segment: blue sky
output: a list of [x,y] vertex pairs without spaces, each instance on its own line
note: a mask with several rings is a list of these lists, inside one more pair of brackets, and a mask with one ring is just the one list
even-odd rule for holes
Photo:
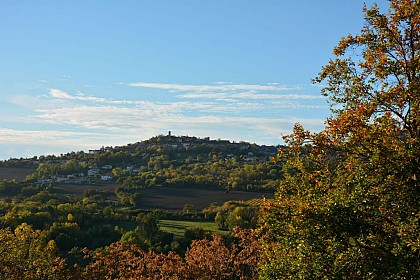
[[[321,130],[329,113],[327,101],[320,95],[321,85],[312,85],[311,81],[332,56],[332,49],[343,35],[358,33],[364,24],[362,10],[364,0],[303,0],[299,1],[285,0],[164,0],[112,1],[2,0],[0,7],[0,147],[0,159],[62,153],[132,143],[172,131],[172,135],[185,135],[247,141],[259,144],[282,144],[281,136],[290,133],[294,123],[299,122],[312,131]],[[386,1],[376,1],[385,6]],[[366,1],[368,7],[374,2]]]

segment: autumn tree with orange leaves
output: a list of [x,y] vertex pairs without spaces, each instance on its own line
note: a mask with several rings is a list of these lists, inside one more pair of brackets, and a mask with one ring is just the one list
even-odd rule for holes
[[391,0],[388,13],[382,13],[377,5],[364,9],[366,23],[359,35],[350,35],[342,39],[334,51],[336,58],[323,68],[315,82],[326,84],[322,93],[329,98],[332,114],[326,123],[326,128],[319,133],[310,133],[297,124],[292,135],[285,138],[289,148],[278,157],[287,159],[283,169],[284,177],[277,191],[275,200],[267,203],[259,233],[263,248],[263,260],[260,265],[262,279],[420,279],[419,185],[420,159],[420,0]]
[[86,259],[91,262],[82,270],[81,279],[119,279],[123,280],[154,279],[193,280],[191,279],[245,280],[258,279],[257,265],[259,261],[260,251],[259,243],[254,234],[249,230],[234,228],[233,240],[216,234],[209,239],[194,240],[186,253],[185,258],[173,252],[165,254],[142,250],[138,245],[124,245],[120,243],[114,243],[102,250],[92,251],[85,249]]

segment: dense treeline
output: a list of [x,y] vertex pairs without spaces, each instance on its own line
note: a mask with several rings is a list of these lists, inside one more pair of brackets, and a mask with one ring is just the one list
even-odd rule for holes
[[234,160],[230,161],[221,161],[185,164],[178,167],[171,165],[167,166],[164,161],[160,163],[159,158],[149,164],[149,168],[137,174],[129,174],[118,169],[114,170],[118,181],[125,187],[131,188],[142,187],[165,186],[181,187],[185,186],[211,188],[220,188],[230,190],[269,191],[273,191],[278,184],[278,180],[281,168],[279,165],[272,163],[260,163],[256,164],[240,163]]

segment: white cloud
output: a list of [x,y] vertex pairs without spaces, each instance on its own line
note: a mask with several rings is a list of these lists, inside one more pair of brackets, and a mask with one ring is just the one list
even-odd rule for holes
[[124,145],[130,142],[138,141],[138,139],[129,137],[133,135],[128,136],[108,133],[78,132],[58,130],[23,130],[0,128],[0,159],[6,159],[10,157],[28,157],[51,154],[57,154],[83,150],[96,149],[108,144],[113,146],[120,145]]
[[51,97],[55,98],[64,99],[73,100],[77,98],[63,91],[56,89],[51,89],[50,92]]
[[243,99],[262,100],[274,100],[278,99],[289,100],[307,100],[324,99],[324,97],[320,96],[304,94],[261,94],[251,91],[247,91],[249,92],[235,93],[231,94],[227,93],[200,93],[202,92],[187,93],[178,95],[176,96],[180,98],[199,99],[206,99],[227,100]]
[[61,108],[53,110],[39,110],[37,115],[33,116],[33,120],[36,120],[41,123],[48,123],[58,125],[68,125],[85,129],[91,129],[116,133],[129,133],[148,132],[154,134],[164,128],[176,127],[181,130],[189,130],[198,127],[205,127],[211,133],[212,128],[219,126],[226,130],[226,126],[240,133],[240,129],[244,129],[248,131],[252,130],[256,133],[271,131],[276,134],[280,131],[290,131],[296,121],[313,127],[323,125],[323,120],[298,118],[293,117],[289,118],[239,117],[237,116],[220,116],[209,114],[204,114],[196,116],[190,116],[183,113],[175,113],[160,107],[155,108],[151,102],[148,106],[131,108],[110,106],[82,106],[65,108]]
[[[34,147],[33,151],[48,151],[49,153],[66,152],[74,150],[83,150],[105,146],[121,145],[145,139],[171,130],[177,135],[188,135],[254,142],[260,144],[274,144],[283,143],[280,139],[281,134],[289,134],[293,128],[294,123],[299,122],[311,131],[317,131],[323,128],[323,119],[307,118],[301,109],[326,109],[322,102],[322,97],[312,95],[278,92],[283,90],[296,89],[274,83],[265,85],[247,85],[219,82],[213,85],[191,85],[171,84],[137,83],[136,86],[160,89],[177,92],[173,97],[182,98],[177,101],[128,100],[99,97],[79,92],[72,94],[59,89],[50,89],[46,95],[30,96],[21,95],[11,97],[7,100],[27,112],[7,123],[19,124],[20,130],[0,129],[0,156],[6,148],[22,146]],[[19,147],[13,151],[19,153]],[[23,129],[27,126],[28,130]]]
[[144,103],[144,101],[132,100],[116,100],[108,98],[98,97],[85,95],[85,94],[79,91],[75,95],[71,95],[63,91],[56,89],[51,89],[49,92],[49,96],[55,99],[60,100],[79,101],[97,103],[109,104],[120,105],[140,105]]
[[[299,99],[313,100],[319,98],[309,95],[258,93],[254,91],[249,91],[238,93],[227,93],[223,92],[207,93],[207,97],[213,97],[211,102],[156,102],[141,100],[117,100],[86,95],[80,92],[73,95],[57,89],[51,89],[48,95],[52,101],[59,100],[64,100],[68,103],[58,104],[54,107],[36,109],[30,118],[32,122],[75,127],[98,131],[107,131],[111,133],[137,133],[141,131],[151,136],[163,129],[176,126],[181,130],[192,130],[200,126],[204,127],[209,131],[217,125],[223,127],[229,126],[239,134],[241,129],[256,131],[254,135],[261,133],[285,131],[290,131],[294,123],[299,121],[303,124],[308,123],[313,127],[323,125],[322,119],[311,122],[304,118],[274,118],[267,112],[276,110],[301,108],[324,109],[323,105],[299,103]],[[183,96],[195,97],[205,93],[187,93]],[[212,86],[213,87],[220,88],[233,86],[237,88],[241,85],[228,85]],[[171,84],[151,84],[158,86],[165,85],[169,88],[175,88]],[[180,89],[184,85],[177,85]]]
[[285,94],[282,92],[293,90],[297,91],[303,89],[301,86],[288,86],[277,83],[270,83],[265,85],[245,84],[234,84],[226,82],[216,82],[215,84],[207,85],[191,85],[177,84],[155,83],[131,83],[129,86],[153,89],[158,89],[170,92],[180,92],[174,97],[185,99],[210,99],[214,101],[232,102],[236,102],[239,100],[295,100],[319,100],[326,99],[320,95],[316,95],[296,93]]
[[14,129],[0,128],[0,144],[10,144],[12,141],[15,145],[16,143],[27,144],[32,144],[39,141],[52,141],[58,143],[67,139],[72,139],[73,142],[76,139],[87,138],[91,139],[101,137],[104,135],[98,133],[84,132],[74,132],[54,130],[18,130]]
[[94,149],[104,146],[124,145],[146,139],[164,133],[170,130],[176,135],[192,135],[200,137],[209,136],[214,139],[218,138],[269,145],[283,143],[279,136],[291,133],[294,123],[299,122],[307,129],[320,130],[323,126],[323,120],[318,119],[292,118],[233,117],[209,115],[190,116],[145,108],[124,108],[112,106],[81,106],[70,108],[59,108],[51,110],[39,110],[38,115],[32,116],[32,124],[36,122],[44,126],[59,127],[60,129],[19,130],[0,128],[0,156],[4,158],[13,157],[27,157],[35,155],[66,153],[72,151]]
[[[252,103],[239,101],[233,98],[229,98],[227,94],[221,93],[209,94],[208,99],[212,99],[212,102],[182,101],[178,102],[154,102],[139,100],[116,100],[91,96],[87,96],[81,92],[77,92],[75,96],[59,90],[53,89],[50,92],[50,96],[58,100],[91,102],[98,104],[117,106],[132,106],[128,108],[138,107],[143,109],[148,108],[152,108],[154,112],[158,111],[175,113],[176,112],[195,111],[218,112],[242,112],[248,110],[252,110],[263,109],[263,105],[255,102]],[[89,106],[83,103],[77,106]],[[224,101],[222,103],[213,101]],[[67,106],[71,109],[73,106]],[[49,106],[48,109],[52,109]]]
[[[79,91],[75,95],[71,95],[63,91],[56,89],[51,89],[49,93],[52,98],[68,100],[87,101],[103,103],[112,103],[116,102],[114,100],[110,99],[103,98],[90,96],[86,96],[86,95]],[[118,103],[126,103],[129,101],[116,101]]]
[[219,93],[221,92],[213,93],[199,92],[196,92],[192,93],[186,93],[177,95],[175,96],[179,98],[192,99],[203,99],[222,100],[224,101],[229,100],[235,100],[227,93]]
[[245,93],[240,93],[233,95],[233,98],[250,99],[260,99],[258,100],[265,99],[294,99],[304,99],[308,100],[324,98],[322,96],[318,96],[305,94],[258,94],[254,92],[243,92]]
[[160,89],[174,91],[195,91],[204,92],[227,91],[233,91],[244,90],[248,91],[252,90],[257,91],[276,91],[295,90],[302,89],[299,87],[291,87],[283,85],[277,85],[272,84],[268,85],[242,84],[232,84],[223,82],[223,83],[218,82],[216,85],[192,85],[176,84],[154,83],[150,83],[140,82],[138,83],[130,83],[127,85],[134,87],[140,87],[147,88]]

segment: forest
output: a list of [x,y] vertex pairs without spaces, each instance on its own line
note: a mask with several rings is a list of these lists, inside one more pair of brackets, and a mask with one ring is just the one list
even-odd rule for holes
[[[359,34],[345,36],[332,51],[334,56],[313,81],[323,87],[322,94],[329,98],[331,114],[321,132],[310,132],[297,123],[292,134],[284,137],[286,145],[275,147],[183,136],[161,135],[148,140],[121,147],[105,147],[87,152],[72,152],[58,156],[41,156],[28,159],[12,159],[1,162],[1,168],[21,168],[34,171],[23,179],[3,179],[0,183],[0,279],[420,279],[419,185],[420,153],[420,0],[390,0],[390,11],[383,13],[377,5],[364,8],[365,24]],[[143,191],[161,188],[179,190],[186,189],[217,190],[228,194],[240,191],[267,195],[249,200],[212,203],[202,210],[189,203],[176,211],[142,208]],[[87,186],[82,194],[62,192],[76,185]]]

